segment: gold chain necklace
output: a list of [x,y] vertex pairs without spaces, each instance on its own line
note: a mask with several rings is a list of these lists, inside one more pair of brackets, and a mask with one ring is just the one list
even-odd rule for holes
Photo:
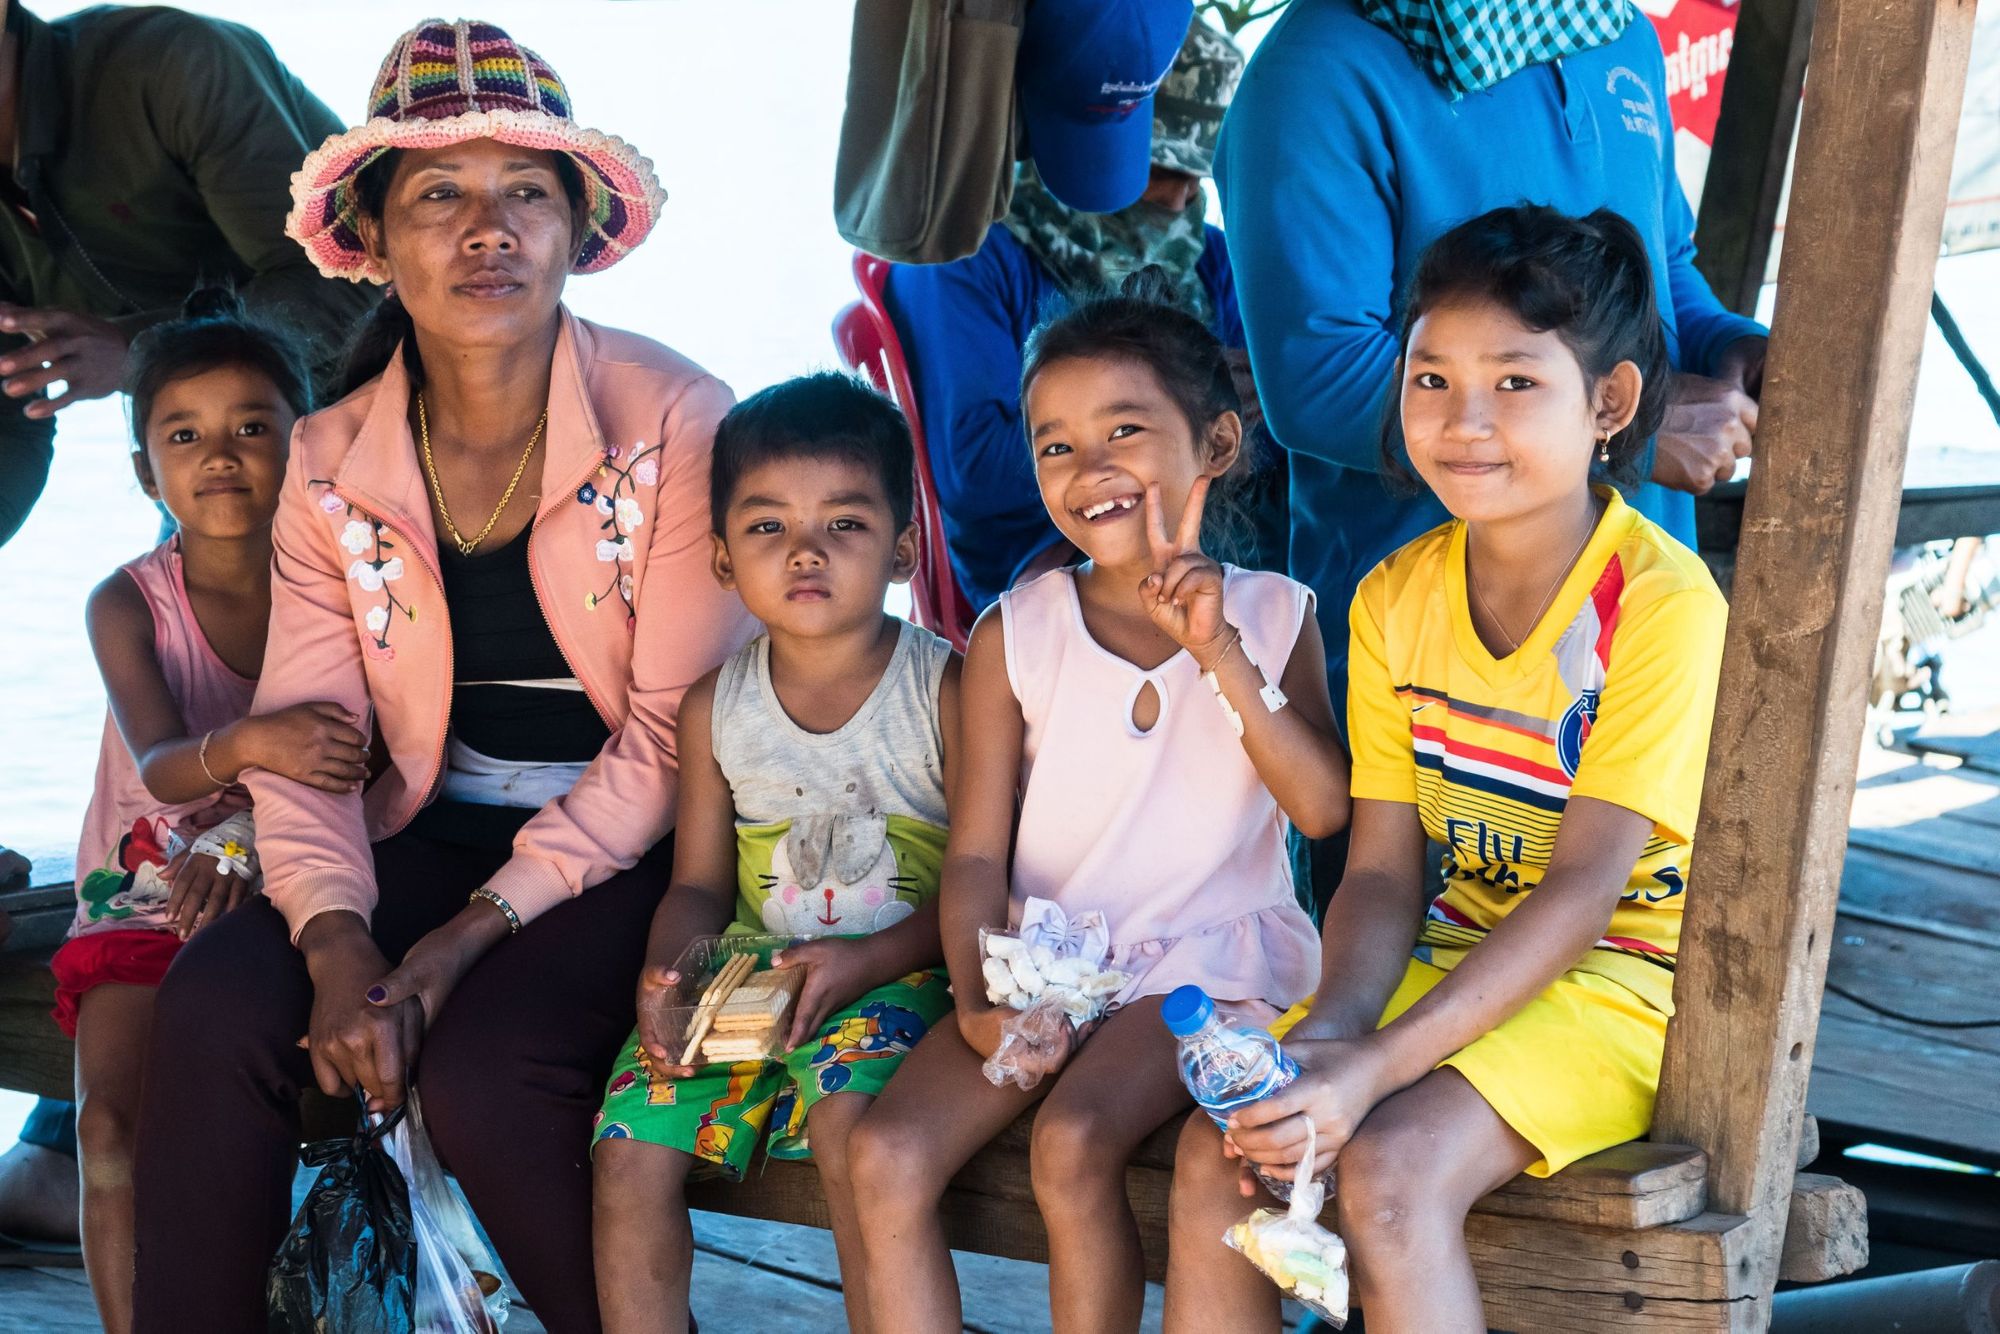
[[548,415],[543,411],[497,507],[476,536],[468,541],[460,533],[449,514],[435,467],[428,430],[427,415],[423,396],[420,391],[416,397],[422,458],[438,512],[451,539],[462,555],[470,556],[490,534],[507,507],[546,428]]
[[[1529,633],[1533,632],[1595,532],[1598,517],[1594,504],[1592,520],[1572,555],[1561,568],[1537,611],[1531,619]],[[1518,650],[1522,641],[1514,637],[1488,603],[1471,577],[1469,564],[1466,573],[1466,581],[1481,608],[1508,642],[1507,656]]]

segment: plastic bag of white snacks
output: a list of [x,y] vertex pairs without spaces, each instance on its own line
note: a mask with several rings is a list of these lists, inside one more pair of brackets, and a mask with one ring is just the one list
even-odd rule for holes
[[1089,912],[1070,919],[1054,902],[1032,897],[1025,903],[1018,931],[981,930],[982,971],[989,1002],[1020,1012],[1004,1021],[1001,1042],[982,1070],[996,1087],[1012,1081],[1025,1091],[1061,1067],[1073,1050],[1078,1029],[1100,1017],[1131,977],[1127,972],[1105,967],[1110,953],[1109,930],[1101,912]]
[[1295,1174],[1290,1203],[1284,1211],[1262,1207],[1224,1233],[1223,1242],[1241,1253],[1285,1293],[1339,1329],[1345,1327],[1350,1304],[1345,1245],[1341,1238],[1317,1222],[1326,1197],[1323,1182],[1312,1177],[1317,1141],[1309,1117],[1305,1150]]

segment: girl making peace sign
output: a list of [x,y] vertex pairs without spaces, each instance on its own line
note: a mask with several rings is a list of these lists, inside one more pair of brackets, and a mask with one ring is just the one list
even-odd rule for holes
[[[937,1210],[948,1181],[978,1149],[1041,1097],[1031,1151],[1033,1189],[1048,1230],[1055,1329],[1136,1327],[1143,1297],[1142,1254],[1123,1186],[1130,1151],[1189,1099],[1176,1074],[1174,1040],[1157,1017],[1161,996],[1190,982],[1261,1023],[1311,990],[1319,963],[1314,931],[1295,899],[1283,840],[1286,819],[1314,838],[1337,832],[1348,820],[1348,766],[1335,729],[1310,591],[1280,575],[1221,567],[1200,550],[1208,489],[1240,465],[1243,430],[1221,345],[1196,321],[1151,296],[1152,270],[1128,280],[1123,294],[1090,301],[1039,328],[1028,342],[1022,394],[1039,489],[1054,523],[1089,559],[1010,591],[975,626],[964,667],[962,756],[942,881],[941,924],[957,1009],[930,1031],[861,1122],[850,1147],[877,1331],[959,1327],[958,1294]],[[1034,1090],[991,1086],[979,1071],[999,1040],[1003,1013],[986,1004],[977,929],[1016,924],[1029,896],[1054,901],[1070,916],[1099,910],[1109,924],[1113,967],[1132,975],[1113,1012]]]

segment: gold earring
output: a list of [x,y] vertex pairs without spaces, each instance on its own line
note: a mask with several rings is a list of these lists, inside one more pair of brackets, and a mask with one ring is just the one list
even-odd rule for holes
[[1600,435],[1598,455],[1600,462],[1607,464],[1611,461],[1608,445],[1610,432],[1605,432]]

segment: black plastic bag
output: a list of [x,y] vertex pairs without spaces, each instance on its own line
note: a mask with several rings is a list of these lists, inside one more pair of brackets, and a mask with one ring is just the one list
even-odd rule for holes
[[410,1334],[414,1321],[417,1255],[407,1183],[382,1140],[405,1114],[399,1106],[348,1138],[307,1144],[300,1157],[305,1165],[325,1168],[311,1188],[272,1263],[267,1280],[268,1329],[274,1334]]

